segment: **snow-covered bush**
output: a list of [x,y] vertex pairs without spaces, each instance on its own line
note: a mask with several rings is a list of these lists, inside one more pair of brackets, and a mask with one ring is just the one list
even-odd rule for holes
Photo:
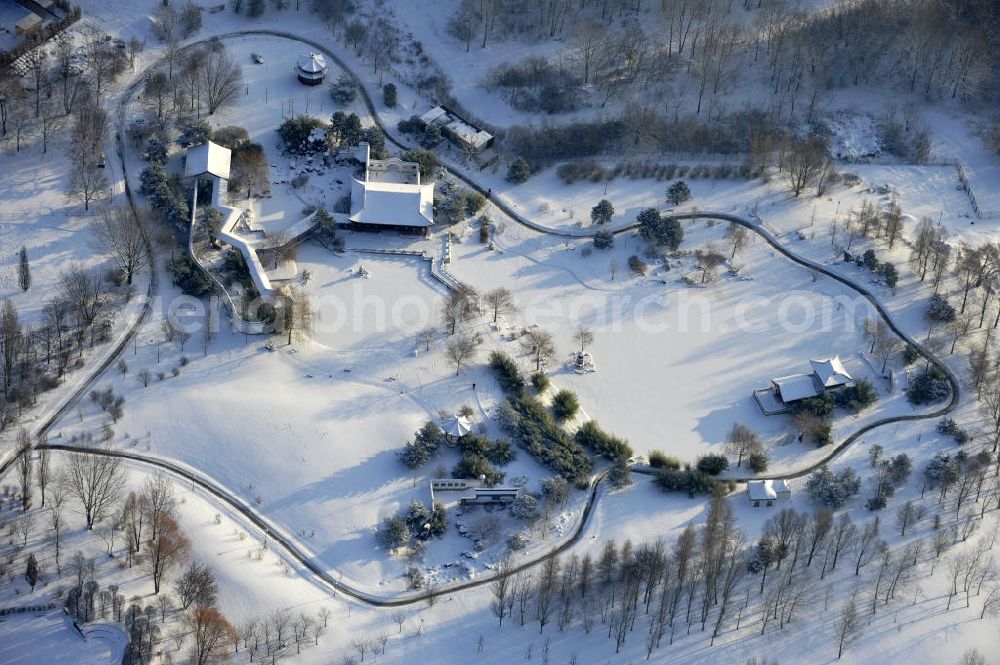
[[928,320],[936,322],[949,322],[954,320],[956,313],[955,309],[948,301],[946,297],[940,294],[933,294],[929,300],[926,315]]
[[941,401],[947,398],[950,393],[950,384],[942,371],[935,366],[931,367],[914,378],[906,391],[908,400],[914,405],[928,404]]
[[860,488],[860,480],[853,468],[848,467],[835,474],[825,465],[808,477],[806,484],[807,493],[813,501],[823,506],[833,509],[837,509],[843,506],[852,497],[857,494]]
[[592,419],[583,424],[575,434],[575,439],[578,444],[608,459],[616,460],[627,459],[632,456],[633,452],[627,441],[607,433]]
[[506,392],[512,394],[517,394],[524,390],[525,386],[524,378],[517,366],[516,362],[508,355],[499,351],[493,351],[489,358],[489,366],[493,371],[495,377],[501,388]]
[[577,396],[573,391],[566,389],[561,389],[553,396],[552,407],[553,413],[557,420],[564,421],[569,419],[576,415],[579,408],[579,402]]
[[520,519],[531,520],[537,518],[537,501],[534,496],[523,491],[519,491],[511,505],[511,512],[513,516]]
[[606,230],[602,230],[595,233],[593,242],[596,249],[610,249],[614,243],[614,236],[612,232]]
[[969,440],[969,435],[966,429],[962,428],[950,417],[947,417],[938,422],[937,430],[940,434],[952,437],[957,444],[961,445],[965,443]]
[[714,454],[707,454],[699,457],[696,464],[697,470],[708,475],[717,475],[728,469],[729,465],[728,459],[724,455]]

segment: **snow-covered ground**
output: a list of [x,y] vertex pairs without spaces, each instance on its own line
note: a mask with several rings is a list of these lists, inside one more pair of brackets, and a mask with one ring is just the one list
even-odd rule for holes
[[[481,364],[454,372],[438,340],[424,353],[415,334],[438,315],[444,292],[419,259],[349,252],[338,257],[310,243],[299,249],[297,271],[310,271],[306,291],[318,301],[319,318],[312,338],[269,353],[262,342],[223,330],[213,338],[164,343],[158,315],[148,322],[124,358],[130,366],[124,377],[112,368],[96,383],[127,398],[112,447],[179,462],[257,510],[325,569],[364,589],[389,596],[404,590],[401,574],[411,562],[375,549],[373,527],[414,499],[427,500],[427,481],[459,460],[449,449],[414,474],[398,463],[395,453],[421,423],[443,411],[472,406],[475,420],[492,436],[499,433],[490,415],[503,396]],[[720,445],[733,421],[745,422],[767,439],[774,470],[800,468],[825,452],[790,439],[787,416],[762,417],[749,394],[774,376],[807,370],[809,358],[841,354],[854,374],[871,377],[872,369],[856,355],[865,347],[856,295],[791,263],[757,240],[735,258],[742,277],[722,276],[711,286],[686,285],[680,277],[699,278],[692,256],[673,257],[669,273],[651,259],[647,277],[629,275],[628,257],[645,253],[634,234],[619,235],[612,251],[589,250],[592,243],[541,236],[491,212],[500,227],[493,250],[479,244],[475,227],[456,226],[451,273],[482,290],[510,287],[520,308],[493,327],[485,317],[468,328],[485,336],[479,362],[492,348],[505,350],[531,365],[506,334],[535,323],[555,334],[559,354],[549,369],[556,387],[577,390],[585,413],[644,453],[655,447],[688,460]],[[194,556],[211,564],[221,584],[220,606],[233,621],[279,607],[312,613],[326,605],[334,611],[328,635],[293,662],[328,663],[350,653],[358,636],[388,635],[382,662],[507,663],[533,658],[555,662],[637,662],[645,658],[643,617],[620,654],[599,627],[586,633],[578,622],[538,634],[536,625],[496,627],[486,588],[445,595],[433,607],[409,606],[399,632],[390,614],[336,596],[276,547],[262,549],[263,536],[220,502],[180,482],[180,524],[194,544]],[[827,197],[790,199],[782,182],[689,181],[695,197],[686,207],[742,212],[752,208],[794,250],[875,289],[905,330],[924,335],[923,303],[931,290],[904,267],[910,249],[902,243],[892,251],[859,239],[854,251],[870,246],[904,273],[894,294],[861,269],[841,263],[829,240],[827,223],[869,201],[886,203],[876,188],[888,184],[911,225],[923,215],[942,220],[960,238],[979,240],[994,234],[996,221],[974,221],[952,166],[843,165],[865,181],[855,188],[836,187]],[[998,646],[995,619],[978,620],[978,605],[945,611],[944,562],[932,577],[927,547],[906,597],[879,609],[842,662],[951,663],[970,646],[992,654]],[[31,321],[67,261],[90,261],[85,220],[62,210],[60,156],[7,157],[32,169],[3,169],[4,192],[17,192],[12,221],[0,218],[3,270],[9,275],[21,243],[29,249],[38,285],[21,309]],[[672,662],[738,662],[764,654],[784,663],[834,662],[833,627],[841,601],[864,584],[846,567],[815,587],[815,599],[790,626],[759,635],[759,597],[751,594],[740,631],[731,620],[711,651],[698,627],[653,657]],[[286,180],[293,167],[276,156],[274,129],[282,117],[307,110],[323,118],[332,111],[324,89],[311,91],[296,84],[288,66],[303,48],[287,40],[259,36],[225,40],[243,65],[248,87],[239,104],[211,119],[213,125],[240,124],[273,155],[272,181]],[[589,208],[605,197],[618,209],[612,226],[627,226],[643,207],[662,205],[664,182],[643,180],[564,186],[550,168],[518,187],[502,181],[502,172],[476,178],[527,217],[552,227],[589,226]],[[612,492],[603,487],[582,538],[571,553],[597,555],[606,540],[672,540],[686,524],[703,520],[705,502],[659,492],[647,477],[637,475],[631,488]],[[832,463],[835,469],[853,465],[866,481],[847,511],[859,524],[872,516],[860,505],[871,492],[866,450],[874,442],[914,458],[916,473],[891,502],[889,511],[920,494],[919,468],[935,451],[952,447],[926,422],[887,426],[870,433]],[[460,555],[473,546],[451,526],[445,538],[432,541],[421,563],[436,584],[483,574],[503,548],[497,545],[473,562]],[[995,191],[995,159],[974,146],[969,126],[941,117],[938,150],[962,147],[981,203]],[[304,202],[332,202],[342,191],[329,172],[298,193],[279,183],[258,210],[267,221],[297,217]],[[148,25],[141,12],[120,1],[86,10],[90,20],[122,35],[144,34]],[[834,433],[837,440],[870,419],[913,411],[900,394],[879,383],[881,402],[858,419],[839,413]],[[578,322],[594,328],[596,374],[578,375],[563,369]],[[526,558],[548,550],[580,518],[581,491],[548,528],[534,533]],[[56,442],[101,427],[105,416],[85,400],[50,433]],[[350,234],[349,248],[401,248],[441,255],[441,235],[426,241]],[[357,60],[304,12],[281,14],[281,29],[321,39],[352,62]],[[725,243],[726,224],[686,223],[685,251]],[[731,499],[740,527],[751,542],[774,511],[753,510],[738,492]],[[415,35],[430,45],[451,8],[422,23],[426,9],[396,2],[397,12],[425,32]],[[206,33],[275,25],[275,13],[253,22],[225,12],[206,15]],[[127,582],[127,594],[149,594],[150,581],[103,557],[100,579]],[[48,623],[16,631],[46,638],[60,658],[77,653],[62,627]],[[547,472],[523,452],[504,472],[533,489]],[[458,90],[474,90],[486,64],[466,68],[446,51],[434,54],[460,76]],[[47,585],[29,595],[18,574],[1,599],[18,604],[49,596]],[[102,544],[75,522],[69,547],[100,554]],[[705,302],[710,318],[705,328],[681,320],[690,302]],[[955,418],[975,430],[983,426],[968,395]],[[882,534],[895,549],[904,545],[886,512]],[[793,507],[809,511],[802,481],[793,481]],[[22,642],[11,642],[0,623],[0,661]],[[494,46],[498,59],[520,55],[516,42]],[[965,372],[965,340],[948,364]],[[931,533],[930,514],[907,539]],[[493,122],[520,120],[498,105]],[[412,92],[400,90],[405,106],[420,111]],[[155,374],[147,388],[135,376],[145,367]],[[451,519],[471,524],[480,511],[458,516],[452,508]],[[267,65],[250,64],[249,52],[264,52]],[[492,100],[468,94],[478,113]],[[29,547],[42,551],[46,537],[37,532]],[[810,310],[819,316],[805,326],[798,316]],[[19,297],[5,280],[0,295]],[[836,600],[824,609],[825,584]],[[135,483],[146,471],[130,464]],[[143,62],[158,56],[152,41]],[[506,530],[522,526],[505,514]],[[980,533],[994,530],[989,513]]]
[[82,628],[82,635],[73,624],[73,620],[58,608],[44,611],[12,614],[0,618],[0,661],[8,665],[34,665],[40,662],[53,665],[120,665],[129,638],[117,624],[90,624]]

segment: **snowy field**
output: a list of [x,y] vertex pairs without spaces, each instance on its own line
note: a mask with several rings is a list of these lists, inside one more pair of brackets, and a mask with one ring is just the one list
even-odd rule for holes
[[[807,370],[809,358],[841,354],[854,376],[875,377],[858,352],[866,347],[854,294],[783,259],[758,239],[735,258],[741,277],[722,275],[713,285],[686,285],[680,278],[699,279],[693,256],[673,257],[669,273],[651,259],[647,277],[629,275],[628,257],[644,253],[633,233],[616,238],[615,249],[583,256],[591,241],[545,238],[493,213],[501,228],[492,251],[479,244],[474,227],[456,226],[451,273],[482,290],[508,286],[520,308],[493,327],[485,317],[467,328],[485,337],[477,365],[456,372],[443,356],[442,338],[423,352],[415,334],[436,318],[445,293],[420,260],[349,252],[338,257],[309,243],[299,249],[295,269],[310,276],[304,290],[317,300],[318,322],[312,338],[269,353],[263,341],[228,332],[165,343],[157,315],[142,330],[123,375],[112,367],[96,383],[127,398],[110,446],[178,462],[257,510],[326,570],[365,590],[390,596],[404,590],[407,561],[375,549],[374,528],[382,518],[427,495],[427,483],[460,459],[450,448],[415,473],[400,465],[395,454],[421,423],[443,411],[472,406],[475,422],[492,436],[500,433],[491,415],[502,395],[481,362],[493,348],[508,351],[529,371],[530,362],[506,334],[536,324],[555,334],[558,355],[548,368],[556,387],[578,391],[584,413],[643,453],[655,447],[686,460],[719,447],[733,422],[744,422],[771,446],[772,471],[799,468],[825,452],[791,440],[787,416],[763,417],[749,395],[772,377]],[[390,609],[377,610],[333,594],[223,504],[180,482],[179,522],[194,544],[193,557],[211,563],[222,589],[219,606],[233,622],[277,608],[313,613],[331,607],[331,627],[318,648],[307,648],[291,662],[324,665],[354,653],[351,640],[384,634],[388,646],[376,658],[385,663],[641,662],[648,619],[642,614],[621,653],[608,641],[603,623],[586,632],[577,620],[564,630],[510,621],[498,630],[486,588],[446,595],[433,606],[407,606],[398,630]],[[855,595],[867,608],[870,566],[857,577],[848,565],[819,582],[793,624],[761,634],[757,577],[750,578],[741,628],[731,618],[713,648],[695,625],[650,662],[744,662],[753,655],[790,663],[896,663],[948,665],[970,646],[995,655],[999,646],[995,618],[979,619],[979,598],[946,611],[946,556],[935,562],[929,549],[935,496],[923,500],[931,511],[906,539],[897,535],[892,514],[906,499],[921,500],[919,470],[936,451],[954,449],[925,422],[881,427],[844,452],[832,468],[854,467],[863,477],[861,493],[845,510],[860,525],[873,517],[861,504],[872,491],[867,455],[871,443],[912,456],[916,471],[883,514],[882,535],[895,551],[924,536],[919,566],[898,599],[877,608],[858,642],[836,662],[833,629],[842,599]],[[793,249],[867,285],[872,276],[839,259],[828,238],[828,223],[867,200],[900,203],[910,225],[924,215],[939,219],[960,239],[981,240],[996,233],[997,220],[971,221],[968,201],[951,166],[849,165],[865,182],[851,189],[837,188],[824,198],[789,199],[782,182],[689,181],[697,208],[743,212],[751,208]],[[0,297],[13,295],[28,322],[35,319],[61,268],[71,261],[96,263],[83,218],[66,212],[59,153],[16,158],[19,168],[0,168],[0,189],[18,194],[0,218]],[[239,103],[212,118],[213,126],[240,124],[269,151],[274,190],[256,209],[266,223],[297,218],[306,202],[330,204],[347,189],[332,170],[297,192],[283,185],[296,167],[277,155],[274,130],[284,117],[304,112],[326,118],[333,109],[324,88],[311,90],[296,84],[290,66],[306,47],[278,38],[247,37],[225,40],[248,81]],[[520,186],[503,182],[503,168],[477,178],[527,217],[555,228],[589,227],[589,210],[602,197],[614,201],[616,227],[629,224],[644,206],[661,206],[666,183],[647,180],[564,186],[549,168]],[[633,486],[613,493],[604,486],[574,554],[598,555],[606,539],[673,542],[685,525],[704,521],[705,501],[661,493],[647,477],[635,475]],[[404,1],[395,9],[454,76],[456,89],[476,112],[500,124],[524,120],[478,86],[489,65],[525,54],[517,42],[494,44],[474,68],[457,41],[440,38],[453,1],[428,16],[425,8]],[[111,663],[115,646],[97,642],[91,655],[63,623],[47,618],[0,625],[0,662]],[[489,570],[503,545],[490,546],[476,559],[461,556],[473,547],[453,523],[471,524],[483,511],[456,515],[444,539],[432,540],[420,563],[435,584],[474,578]],[[860,239],[854,251],[869,247],[904,268],[898,291],[870,285],[908,332],[925,335],[924,303],[931,290],[904,267],[910,249],[903,242],[892,251]],[[961,149],[981,200],[996,200],[996,165],[961,120],[950,120],[942,110],[935,154]],[[152,603],[148,577],[121,567],[75,519],[67,546],[100,559],[99,576]],[[124,35],[146,33],[149,20],[128,3],[119,0],[86,10],[90,19]],[[856,419],[840,413],[833,429],[836,441],[873,418],[915,412],[900,394],[879,383],[880,403]],[[527,556],[536,556],[555,544],[580,517],[581,492],[551,524],[532,530]],[[52,430],[53,441],[100,430],[106,416],[87,399]],[[596,373],[579,375],[564,369],[578,322],[593,328]],[[424,241],[351,233],[348,247],[441,251],[441,237]],[[27,245],[39,287],[21,302],[9,278],[20,244]],[[353,64],[363,64],[303,13],[281,15],[281,28],[325,40]],[[725,249],[725,224],[685,223],[685,252],[715,244]],[[771,511],[751,509],[739,491],[729,498],[747,542],[755,541]],[[225,12],[206,16],[206,33],[277,25],[274,12],[255,22]],[[509,480],[535,489],[548,472],[523,453],[504,470]],[[17,570],[1,599],[6,606],[50,597],[45,584],[29,594]],[[971,399],[965,399],[955,418],[978,434],[984,426]],[[950,551],[960,553],[997,530],[989,512],[978,533]],[[793,508],[811,512],[801,480],[793,481]],[[401,87],[403,106],[421,112],[425,102]],[[967,371],[966,355],[945,358],[955,371]],[[168,640],[162,663],[184,659]],[[29,546],[42,551],[46,543],[39,527]],[[154,375],[144,388],[135,374],[148,367]],[[249,62],[253,51],[265,54],[266,66]],[[367,68],[362,77],[375,91],[377,78]],[[506,516],[505,534],[523,525]],[[944,526],[960,520],[947,506]],[[24,636],[52,651],[30,650]],[[159,53],[151,39],[146,63]],[[130,465],[136,483],[144,472]]]
[[0,619],[0,661],[7,665],[35,665],[43,662],[47,665],[117,665],[121,663],[128,637],[117,624],[92,624],[83,626],[83,637],[73,625],[73,620],[58,608],[36,613],[11,614]]

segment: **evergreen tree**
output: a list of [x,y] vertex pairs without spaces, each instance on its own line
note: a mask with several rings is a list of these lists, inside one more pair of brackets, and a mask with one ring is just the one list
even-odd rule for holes
[[610,221],[614,214],[614,208],[612,203],[606,199],[602,199],[597,205],[592,208],[591,213],[591,219],[594,224],[603,224]]
[[692,195],[689,187],[683,180],[679,180],[669,186],[666,192],[666,196],[668,203],[672,206],[676,206],[691,199]]
[[392,83],[388,83],[383,86],[383,100],[386,107],[393,108],[397,106],[397,87]]
[[443,139],[441,131],[436,125],[428,124],[425,129],[424,134],[421,140],[421,145],[425,148],[430,149],[440,144]]
[[26,567],[25,578],[33,590],[37,583],[39,571],[37,561],[35,555],[32,553],[28,555]]
[[30,288],[31,282],[31,275],[29,262],[26,247],[22,246],[19,253],[18,279],[18,283],[21,289],[26,292]]
[[527,161],[521,157],[517,157],[510,165],[506,177],[507,181],[518,184],[526,182],[530,175],[530,167]]

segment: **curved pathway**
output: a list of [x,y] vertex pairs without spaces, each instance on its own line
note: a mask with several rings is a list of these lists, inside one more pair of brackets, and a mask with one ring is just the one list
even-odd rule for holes
[[[50,443],[41,447],[73,454],[85,454],[115,457],[171,473],[192,483],[228,505],[262,531],[326,586],[367,604],[379,607],[396,607],[418,603],[445,592],[455,592],[488,584],[495,578],[494,574],[425,591],[384,596],[369,593],[335,578],[275,528],[267,518],[206,477],[171,462],[129,452]],[[713,219],[739,224],[758,234],[773,248],[791,261],[837,281],[865,297],[893,331],[928,361],[944,373],[951,387],[949,402],[930,412],[889,417],[869,423],[829,449],[829,454],[815,463],[789,473],[733,479],[742,482],[755,478],[800,477],[812,472],[846,449],[860,437],[876,428],[893,423],[938,418],[953,411],[960,401],[960,384],[955,374],[926,347],[904,331],[878,299],[869,289],[810,259],[798,255],[786,247],[766,228],[759,218],[723,212],[700,211],[670,215],[678,220]],[[266,30],[248,30],[223,34],[214,38],[226,38],[253,35],[273,36],[298,41],[322,52],[354,79],[371,116],[386,135],[387,140],[399,148],[408,148],[383,126],[373,103],[360,79],[338,56],[321,43],[285,32]],[[518,565],[513,572],[528,569],[570,548],[580,541],[592,516],[606,471],[592,478],[581,517],[568,538],[548,552]],[[105,361],[91,370],[91,374],[79,389],[39,427],[39,433],[47,431],[86,391],[98,377],[117,357],[135,334],[151,309],[148,301],[139,318]],[[495,206],[518,223],[542,233],[566,237],[587,237],[587,232],[572,233],[543,226],[525,218],[502,202],[491,200]],[[119,106],[116,150],[124,172],[123,125],[122,106]],[[449,171],[473,189],[483,194],[488,193],[466,175],[448,166]],[[141,82],[141,77],[129,87],[122,105],[126,103]],[[158,286],[154,269],[148,293],[152,296]],[[0,467],[0,477],[14,462],[10,459]],[[633,224],[614,231],[620,233],[635,229],[637,225]],[[131,206],[132,200],[126,176],[125,192]],[[185,49],[196,47],[208,40],[186,44]]]

